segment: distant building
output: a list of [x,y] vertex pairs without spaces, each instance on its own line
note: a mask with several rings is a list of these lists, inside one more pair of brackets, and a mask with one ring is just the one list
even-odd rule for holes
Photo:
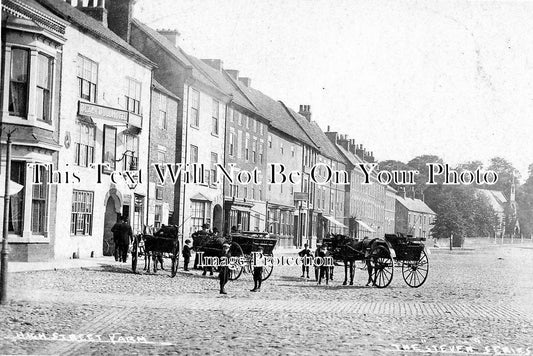
[[436,217],[436,213],[431,209],[420,199],[397,195],[396,197],[395,218],[395,233],[403,233],[418,238],[429,238],[432,225]]
[[495,230],[496,236],[500,236],[504,231],[505,216],[506,212],[506,208],[509,204],[508,200],[505,197],[504,193],[500,191],[476,188],[475,190],[477,194],[483,196],[495,212],[498,218],[498,224]]

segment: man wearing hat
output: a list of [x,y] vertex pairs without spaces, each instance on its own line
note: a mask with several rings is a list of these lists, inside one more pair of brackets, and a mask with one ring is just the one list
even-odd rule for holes
[[190,260],[191,254],[190,246],[189,245],[191,241],[190,239],[186,239],[185,242],[182,252],[182,256],[184,257],[184,271],[188,271],[188,265]]
[[229,265],[229,261],[231,257],[230,249],[230,245],[227,243],[222,244],[223,249],[221,257],[221,258],[226,257],[227,261],[226,265],[220,267],[219,277],[220,281],[220,294],[227,294],[225,290],[225,286],[229,278],[230,269],[228,265]]

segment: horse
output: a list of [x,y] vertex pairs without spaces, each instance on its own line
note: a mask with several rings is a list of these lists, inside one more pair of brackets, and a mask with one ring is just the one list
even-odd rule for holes
[[[144,243],[145,259],[145,263],[144,270],[150,270],[150,256],[153,260],[154,272],[158,271],[157,270],[157,262],[159,261],[162,270],[164,270],[163,265],[163,253],[158,251],[162,247],[160,242],[162,241],[158,242],[158,238],[164,238],[173,240],[178,239],[179,233],[179,228],[174,225],[163,225],[159,230],[152,235],[143,235]],[[168,249],[172,246],[164,246]]]
[[367,254],[367,250],[372,248],[379,239],[370,239],[367,237],[360,241],[341,234],[332,234],[329,240],[330,249],[335,260],[343,260],[345,269],[345,277],[343,285],[347,285],[348,281],[348,267],[350,271],[350,280],[349,284],[353,286],[353,280],[355,272],[355,267],[354,262],[360,260],[364,260],[366,264],[368,275],[367,286],[373,283],[372,276],[373,269]]

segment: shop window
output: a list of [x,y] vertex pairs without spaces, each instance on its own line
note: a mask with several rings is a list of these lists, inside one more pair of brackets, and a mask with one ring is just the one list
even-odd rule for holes
[[39,174],[41,179],[41,183],[37,184],[33,184],[32,188],[32,208],[31,212],[32,222],[32,232],[38,234],[43,234],[46,232],[47,212],[48,184],[46,167],[42,166],[35,166],[33,170],[39,169]]
[[[22,235],[24,220],[24,204],[25,188],[18,192],[18,193],[11,196],[9,208],[8,225],[8,232],[19,235]],[[22,161],[11,161],[11,180],[21,185],[25,185],[26,162]]]

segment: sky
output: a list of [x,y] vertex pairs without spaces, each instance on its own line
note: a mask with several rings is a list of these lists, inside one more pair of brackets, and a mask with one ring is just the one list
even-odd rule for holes
[[362,144],[379,160],[395,159],[405,162],[419,155],[435,154],[451,165],[477,159],[486,164],[494,156],[505,157],[519,170],[523,178],[527,178],[527,168],[533,161],[533,46],[533,2],[444,1],[264,0],[137,0],[133,15],[155,29],[177,29],[181,34],[179,44],[186,52],[199,58],[218,58],[223,60],[225,69],[238,69],[241,76],[251,77],[253,87],[297,110],[300,104],[311,105],[312,117],[323,128],[345,134]]

